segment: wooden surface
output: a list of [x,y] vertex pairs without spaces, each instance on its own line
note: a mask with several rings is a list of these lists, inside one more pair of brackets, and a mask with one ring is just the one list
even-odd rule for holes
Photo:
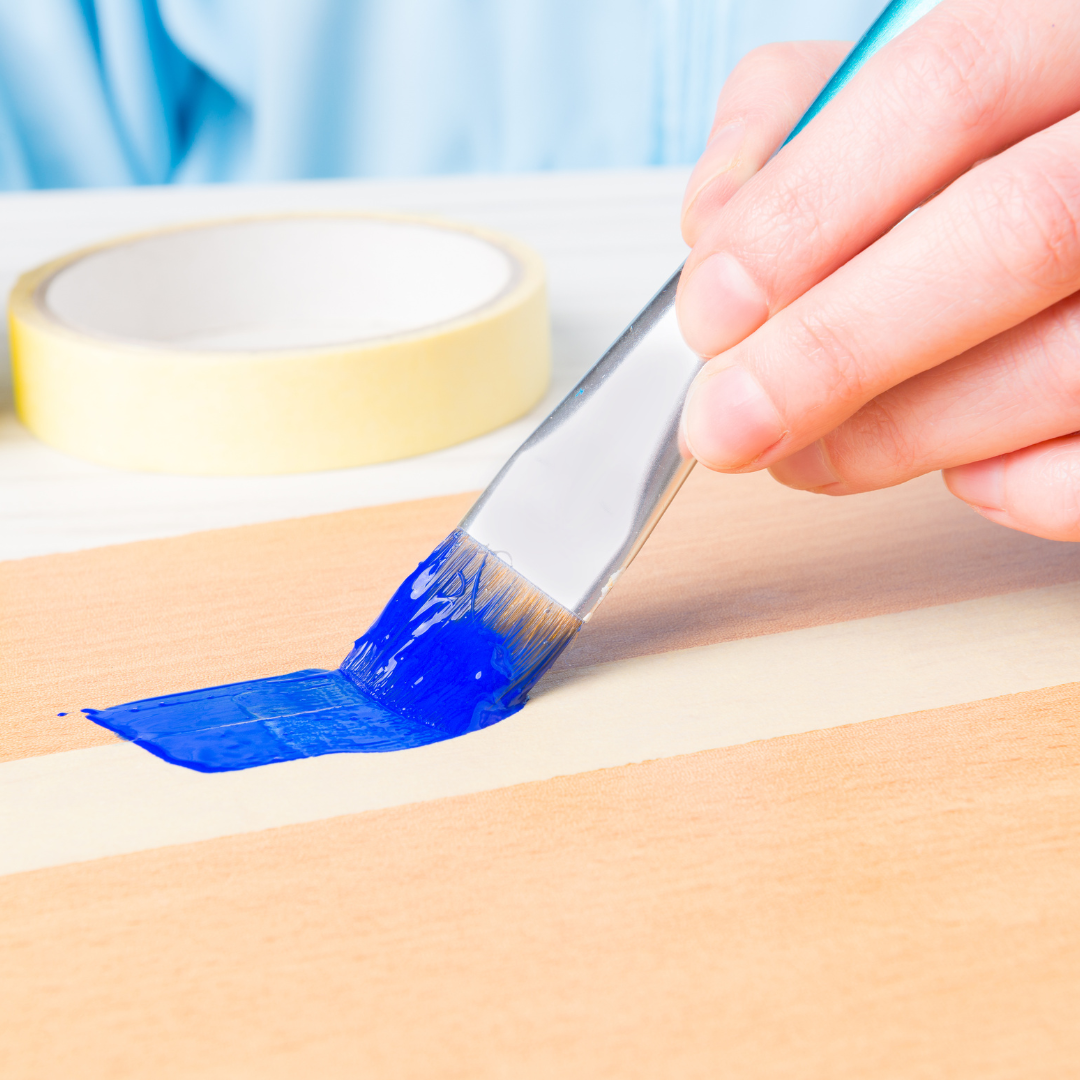
[[[168,768],[81,719],[78,708],[309,666],[335,666],[400,579],[448,528],[530,424],[434,456],[372,468],[289,478],[213,480],[117,473],[83,464],[33,443],[6,409],[0,417],[1,555],[0,585],[0,801],[13,811],[0,832],[1,856],[25,840],[23,871],[0,875],[0,1071],[3,1080],[238,1080],[272,1078],[724,1077],[814,1080],[1056,1080],[1077,1075],[1080,1058],[1080,766],[1076,548],[1000,530],[949,498],[935,476],[879,494],[837,501],[784,491],[765,478],[695,475],[640,556],[525,712],[469,741],[422,749],[486,768],[490,749],[513,744],[553,780],[483,782],[472,793],[357,813],[318,809],[323,785],[351,798],[355,761],[327,758],[215,779]],[[683,255],[676,218],[685,172],[620,173],[2,195],[0,282],[60,252],[115,233],[237,212],[373,208],[435,213],[515,233],[542,251],[550,271],[557,397],[598,355]],[[549,744],[584,729],[620,767],[548,764]],[[662,749],[694,708],[713,749],[691,754]],[[948,707],[882,705],[902,683]],[[995,667],[1019,693],[975,692]],[[64,843],[33,851],[44,817]],[[769,723],[728,731],[738,710]],[[990,661],[978,632],[995,622]],[[428,759],[399,758],[399,778]]]
[[[0,760],[110,743],[116,736],[85,721],[78,710],[310,667],[336,667],[403,578],[453,528],[473,499],[463,495],[66,554],[0,563],[0,681],[8,688],[0,734]],[[635,562],[554,670],[573,667],[1080,580],[1080,547],[1027,536],[992,525],[949,496],[937,476],[856,499],[837,500],[788,491],[763,474],[726,478],[697,469]]]
[[389,1078],[607,1077],[993,1080],[1072,1077],[1080,1060],[1080,851],[1079,686],[1069,687],[385,811],[24,874],[0,880],[0,1076],[26,1078]]
[[[36,1078],[510,1077],[991,1078],[1067,1078],[1080,1058],[1080,684],[1069,684],[931,711],[414,804],[0,877],[0,1076]],[[3,727],[5,755],[50,762],[112,736],[59,709],[336,660],[403,574],[456,520],[469,498],[450,498],[8,563],[2,569],[11,717]],[[762,476],[731,480],[697,472],[638,560],[563,663],[563,676],[577,666],[744,637],[787,642],[786,630],[918,608],[933,614],[973,598],[1078,581],[1078,549],[1001,531],[947,498],[936,478],[866,498],[838,501],[786,492]]]

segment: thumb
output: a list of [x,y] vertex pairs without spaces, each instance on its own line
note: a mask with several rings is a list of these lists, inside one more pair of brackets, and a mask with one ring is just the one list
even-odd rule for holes
[[721,90],[708,145],[690,176],[682,208],[682,230],[685,241],[692,247],[708,220],[726,203],[740,186],[763,166],[797,122],[850,50],[849,42],[802,42],[765,45],[747,54],[736,67]]

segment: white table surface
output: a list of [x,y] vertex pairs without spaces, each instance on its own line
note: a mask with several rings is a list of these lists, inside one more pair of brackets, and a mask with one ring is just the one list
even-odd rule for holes
[[126,472],[85,463],[41,444],[20,425],[13,410],[5,340],[0,374],[0,559],[11,559],[483,488],[521,441],[598,357],[686,254],[678,232],[678,211],[687,170],[667,169],[484,177],[448,177],[387,181],[326,181],[283,184],[18,193],[0,195],[0,288],[6,296],[18,274],[62,253],[108,237],[167,224],[225,216],[291,210],[375,209],[427,213],[505,231],[533,245],[547,261],[555,369],[548,396],[529,416],[488,435],[450,449],[394,463],[282,477],[208,478]]

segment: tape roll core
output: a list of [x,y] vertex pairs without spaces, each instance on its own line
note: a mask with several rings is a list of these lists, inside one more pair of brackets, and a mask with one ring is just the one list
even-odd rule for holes
[[9,300],[16,405],[25,424],[46,443],[85,458],[122,468],[197,474],[266,474],[356,466],[424,453],[475,437],[523,415],[542,397],[550,378],[550,345],[542,262],[529,248],[504,236],[425,219],[352,214],[298,215],[213,222],[120,239],[72,254],[22,275]]

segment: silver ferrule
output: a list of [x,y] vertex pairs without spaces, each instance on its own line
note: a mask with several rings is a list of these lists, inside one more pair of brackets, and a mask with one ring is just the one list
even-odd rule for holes
[[679,430],[684,397],[702,362],[682,340],[673,307],[680,271],[676,272],[592,369],[507,462],[461,523],[462,529],[521,573],[530,583],[584,621],[635,555],[691,469],[694,461],[680,445]]
[[[680,268],[589,373],[511,458],[462,522],[462,528],[483,546],[499,554],[533,585],[580,618],[585,620],[638,550],[691,469],[693,462],[679,447],[678,432],[684,396],[700,365],[699,359],[682,341],[672,309]],[[871,55],[940,2],[936,0],[892,0],[827,84],[783,145],[789,141],[845,86]]]

